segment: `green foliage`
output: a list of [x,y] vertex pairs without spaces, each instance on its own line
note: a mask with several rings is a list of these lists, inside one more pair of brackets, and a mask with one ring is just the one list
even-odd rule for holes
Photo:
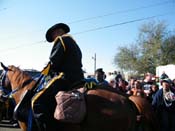
[[175,36],[171,36],[166,39],[165,40],[163,44],[161,46],[161,50],[162,58],[161,56],[162,63],[160,64],[165,65],[171,63],[171,64],[175,64]]
[[155,70],[157,66],[162,65],[171,64],[175,64],[175,36],[174,34],[170,34],[168,30],[167,32],[167,27],[164,22],[160,22],[156,23],[157,22],[153,21],[146,24],[142,25],[139,31],[138,40],[134,43],[136,44],[130,44],[130,46],[126,47],[119,47],[118,50],[114,58],[114,64],[116,65],[123,70],[137,73],[138,74],[142,74],[148,72],[155,74]]

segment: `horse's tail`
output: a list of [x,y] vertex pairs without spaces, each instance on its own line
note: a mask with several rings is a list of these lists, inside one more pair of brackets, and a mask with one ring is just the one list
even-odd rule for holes
[[138,123],[139,128],[141,128],[146,131],[160,131],[160,130],[157,118],[156,117],[154,112],[153,112],[151,104],[148,101],[148,100],[139,96],[130,96],[129,98],[135,105],[138,111],[138,114],[136,119]]

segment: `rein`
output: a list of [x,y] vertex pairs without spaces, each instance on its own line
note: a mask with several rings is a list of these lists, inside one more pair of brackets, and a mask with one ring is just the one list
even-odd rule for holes
[[8,98],[12,97],[13,93],[14,94],[21,89],[34,80],[32,79],[30,79],[26,81],[19,87],[17,87],[8,94],[7,93],[8,97]]
[[12,98],[12,95],[16,93],[20,88],[19,87],[17,88],[14,90],[13,90],[6,95],[3,95],[4,98]]

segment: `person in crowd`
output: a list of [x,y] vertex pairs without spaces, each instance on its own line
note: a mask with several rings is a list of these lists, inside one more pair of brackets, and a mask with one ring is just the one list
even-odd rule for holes
[[134,88],[134,82],[138,79],[136,79],[133,77],[132,76],[129,80],[128,86],[127,87],[128,92],[129,91],[133,88]]
[[118,71],[115,78],[116,82],[118,83],[120,79],[124,79],[123,78],[120,72],[120,71]]
[[113,72],[114,77],[118,76],[117,75],[117,71],[115,69]]
[[153,98],[152,105],[153,108],[156,114],[160,124],[161,130],[162,131],[175,131],[175,100],[175,91],[172,87],[171,84],[171,80],[166,78],[161,81],[162,88],[158,90]]
[[106,79],[108,82],[113,78],[114,74],[112,72],[108,72],[106,76]]
[[166,71],[163,71],[160,77],[160,79],[165,79],[170,77],[164,72]]
[[137,96],[145,97],[145,94],[143,89],[142,88],[140,81],[136,80],[134,82],[134,87],[131,89],[132,95]]
[[105,80],[105,73],[102,68],[100,68],[96,70],[95,73],[95,79],[96,79],[98,84],[100,85],[107,86],[109,85],[108,81]]
[[111,87],[116,88],[116,85],[115,76],[113,72],[108,72],[107,78],[106,79]]
[[109,84],[112,88],[116,88],[117,84],[116,86],[116,82],[115,79],[110,79],[108,83],[109,83]]
[[172,86],[175,90],[175,79],[173,79],[172,82]]
[[118,85],[117,89],[122,92],[125,93],[127,93],[127,88],[128,82],[123,79],[119,79],[118,84]]
[[145,77],[142,83],[142,88],[147,96],[149,96],[151,87],[153,83],[152,79],[153,75],[151,73],[147,73],[146,72]]
[[149,98],[148,98],[150,103],[151,103],[156,93],[159,89],[159,85],[155,83],[153,84],[152,85],[150,89],[150,93]]

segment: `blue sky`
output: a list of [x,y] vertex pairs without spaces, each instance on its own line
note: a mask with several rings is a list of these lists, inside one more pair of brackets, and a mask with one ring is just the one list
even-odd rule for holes
[[[83,68],[88,72],[94,72],[94,61],[92,58],[96,52],[97,63],[97,68],[103,68],[107,72],[117,70],[119,69],[113,65],[113,61],[114,57],[117,52],[117,48],[121,46],[126,46],[133,43],[137,40],[139,28],[144,24],[153,20],[158,21],[165,21],[169,30],[171,31],[175,31],[175,13],[174,9],[175,5],[175,0],[103,0],[40,0],[0,0],[0,61],[7,65],[12,65],[19,66],[24,69],[34,69],[41,70],[49,60],[50,51],[53,44],[45,42],[45,33],[50,26],[60,22],[66,23],[70,26],[71,30],[70,34],[72,34],[82,50],[83,58]],[[146,19],[141,21],[131,22],[140,19]],[[158,16],[151,19],[147,19],[153,16]]]

